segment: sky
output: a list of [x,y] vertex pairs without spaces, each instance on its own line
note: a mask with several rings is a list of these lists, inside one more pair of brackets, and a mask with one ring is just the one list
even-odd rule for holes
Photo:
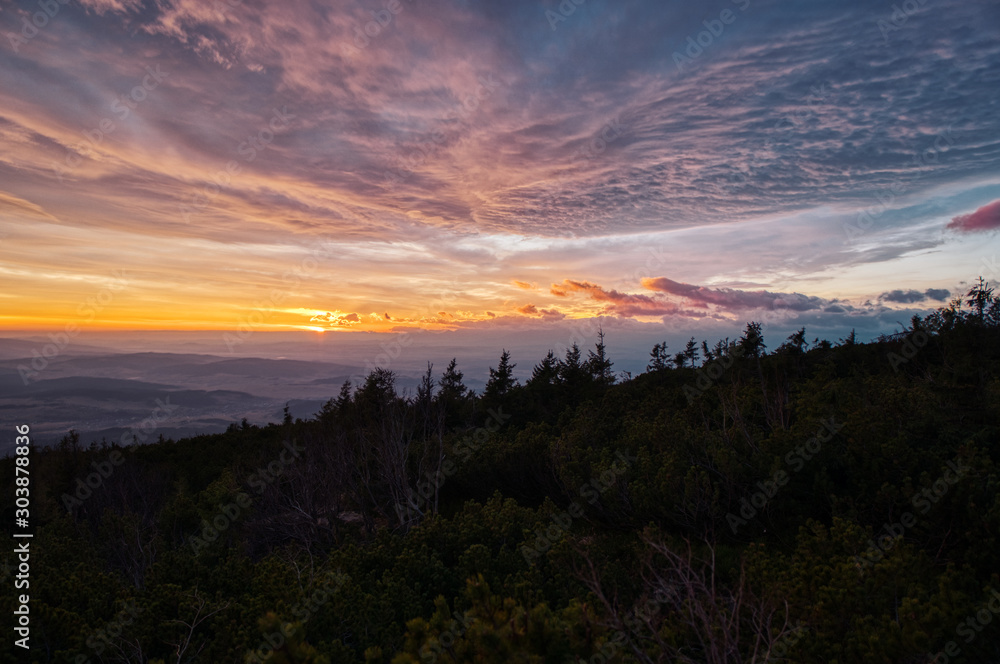
[[462,330],[464,338],[536,338],[586,318],[612,329],[713,337],[758,319],[783,330],[804,326],[833,338],[854,328],[871,337],[962,293],[978,275],[1000,280],[1000,4],[990,1],[825,2],[742,0],[696,3],[653,1],[291,0],[38,0],[0,4],[0,331],[9,335],[31,330],[224,330],[328,333]]

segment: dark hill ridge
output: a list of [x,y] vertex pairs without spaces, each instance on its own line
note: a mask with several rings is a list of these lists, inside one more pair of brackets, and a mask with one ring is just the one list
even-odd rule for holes
[[18,374],[3,376],[0,382],[0,398],[24,399],[51,398],[78,396],[94,399],[111,398],[128,401],[141,401],[179,389],[176,386],[132,380],[83,376],[74,376],[39,380],[25,385]]
[[[158,424],[157,435],[176,437],[224,431],[229,424],[245,419],[258,424],[280,420],[283,406],[288,402],[296,417],[312,417],[350,376],[346,364],[253,358],[225,358],[212,355],[152,352],[71,355],[77,348],[73,345],[24,383],[18,368],[26,359],[0,360],[0,426],[9,427],[30,421],[43,443],[53,444],[72,428],[80,433],[85,444],[97,440],[121,440],[121,434],[141,425],[160,401],[179,407]],[[12,448],[8,440],[0,443],[0,453],[5,454]],[[403,378],[401,384],[413,388],[416,380]]]

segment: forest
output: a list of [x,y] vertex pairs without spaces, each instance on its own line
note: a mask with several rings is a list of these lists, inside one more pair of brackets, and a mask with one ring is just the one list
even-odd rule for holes
[[[442,370],[429,365],[415,394],[400,394],[393,370],[375,368],[360,385],[346,384],[314,417],[258,426],[242,421],[224,433],[141,445],[83,444],[73,430],[54,448],[31,449],[31,649],[16,648],[9,628],[0,652],[2,661],[65,664],[107,663],[579,663],[1000,663],[1000,299],[983,279],[936,312],[913,317],[903,331],[862,344],[853,333],[838,341],[809,340],[803,328],[769,350],[760,323],[748,321],[740,338],[653,346],[646,371],[633,377],[616,371],[601,334],[595,346],[541,357],[523,384],[514,377],[514,358],[503,350],[482,394],[468,390],[455,360]],[[3,614],[13,615],[18,556],[10,545],[0,558]],[[15,456],[2,459],[4,519],[14,523]]]

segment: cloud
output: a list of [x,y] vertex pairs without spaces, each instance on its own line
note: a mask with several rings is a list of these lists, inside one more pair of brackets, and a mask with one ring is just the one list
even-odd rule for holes
[[[983,75],[983,64],[1000,59],[1000,4],[951,2],[911,16],[886,49],[873,9],[863,3],[758,2],[690,65],[679,71],[670,56],[704,28],[703,8],[654,0],[585,3],[553,32],[536,0],[491,3],[445,0],[441,5],[404,1],[388,25],[356,42],[382,4],[262,0],[83,0],[68,4],[27,46],[0,49],[0,231],[10,233],[2,263],[18,281],[6,290],[22,294],[11,310],[38,311],[36,322],[66,318],[63,301],[82,301],[109,265],[140,268],[128,305],[107,310],[108,324],[163,320],[213,327],[226,323],[234,302],[249,309],[260,293],[289,288],[282,274],[315,260],[290,299],[302,311],[272,324],[295,324],[315,312],[316,303],[375,311],[393,307],[393,319],[364,320],[362,329],[402,325],[453,326],[464,320],[458,310],[517,314],[511,288],[525,290],[538,307],[533,320],[559,315],[706,317],[762,307],[821,313],[822,303],[803,295],[768,292],[774,277],[844,274],[849,288],[854,265],[885,261],[959,239],[939,232],[939,221],[998,199],[994,175],[1000,167],[1000,122],[995,81]],[[668,271],[698,284],[725,277],[734,290],[661,282],[673,291],[641,291],[636,282]],[[844,240],[843,221],[888,205],[869,234],[852,246]],[[996,228],[993,204],[951,222],[962,232]],[[0,12],[0,22],[15,30],[38,9],[34,0]],[[275,108],[296,116],[278,132],[267,129]],[[142,89],[149,67],[169,75],[153,89]],[[272,141],[251,153],[244,143],[265,133]],[[432,305],[437,293],[463,290],[462,298]],[[934,284],[959,277],[937,263]],[[879,288],[910,288],[902,277]],[[330,325],[352,325],[345,312]],[[232,255],[237,238],[247,256]],[[576,274],[578,281],[543,285]],[[343,301],[329,300],[331,283]],[[927,204],[914,212],[911,197]],[[194,207],[190,224],[180,213]]]
[[910,304],[924,301],[929,299],[939,301],[945,301],[951,293],[946,289],[935,289],[931,288],[923,292],[911,289],[905,290],[894,290],[882,293],[878,296],[879,301],[884,301],[897,303]]
[[913,303],[922,301],[926,298],[925,294],[919,291],[910,289],[911,290],[894,290],[880,294],[878,298],[881,301],[886,301],[900,303]]
[[555,296],[566,297],[575,292],[582,292],[589,296],[591,300],[608,303],[601,311],[601,315],[611,315],[623,317],[677,315],[690,315],[701,316],[705,314],[683,310],[674,303],[643,294],[632,294],[622,293],[614,289],[608,290],[596,284],[583,281],[577,281],[566,279],[560,284],[552,284],[550,291]]
[[537,307],[533,304],[527,304],[515,309],[520,313],[526,315],[537,315],[539,312]]
[[[869,8],[858,3],[814,7],[799,2],[787,7],[790,23],[766,21],[766,9],[739,15],[742,23],[685,71],[677,70],[670,55],[701,29],[704,18],[691,9],[652,2],[608,3],[575,14],[576,29],[552,31],[533,3],[446,3],[440,11],[411,1],[360,48],[354,40],[373,19],[369,10],[353,3],[160,1],[139,7],[139,0],[85,0],[87,21],[62,21],[44,35],[50,55],[33,48],[27,63],[0,51],[0,91],[0,105],[31,152],[35,178],[52,179],[51,164],[106,116],[117,128],[67,183],[84,208],[92,197],[123,197],[116,209],[150,209],[140,220],[118,211],[115,223],[152,226],[213,184],[233,158],[244,168],[199,216],[216,224],[254,222],[273,228],[385,236],[407,225],[556,237],[584,237],[754,219],[827,205],[868,207],[875,192],[897,183],[907,191],[997,169],[1000,152],[976,137],[1000,136],[1000,117],[992,111],[993,87],[974,64],[1000,56],[994,9],[958,5],[908,18],[907,34],[927,34],[927,40],[897,40],[890,63]],[[102,100],[125,94],[142,78],[144,65],[160,65],[171,76],[121,123]],[[297,121],[248,164],[240,161],[236,146],[265,127],[271,108],[287,105]],[[942,146],[937,167],[913,159],[936,145]],[[923,59],[926,43],[952,43]],[[941,101],[948,90],[961,92],[962,103]],[[980,29],[975,39],[963,30],[976,17]],[[851,64],[830,56],[850,48]],[[24,86],[20,70],[36,84]]]
[[343,313],[337,311],[333,312],[328,312],[311,317],[309,322],[323,323],[335,327],[350,327],[361,322],[361,316],[356,313]]
[[1000,199],[979,208],[975,211],[971,213],[954,217],[951,222],[947,225],[947,228],[961,232],[975,232],[995,230],[1000,228]]
[[0,191],[0,215],[13,217],[18,216],[25,216],[36,217],[51,221],[59,221],[40,206],[27,200]]
[[91,10],[100,15],[110,12],[124,13],[137,11],[142,8],[142,4],[143,0],[79,0],[79,3],[90,11]]
[[777,310],[781,309],[801,312],[821,309],[829,303],[821,298],[795,293],[782,293],[763,290],[747,291],[728,288],[715,289],[678,282],[664,277],[641,279],[644,288],[685,298],[693,306],[714,305],[726,311],[737,311],[757,309]]

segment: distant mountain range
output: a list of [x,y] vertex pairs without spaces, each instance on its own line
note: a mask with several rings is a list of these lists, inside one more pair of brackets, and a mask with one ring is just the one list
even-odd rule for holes
[[[159,437],[176,438],[224,431],[230,424],[245,419],[256,424],[281,421],[286,402],[293,417],[310,418],[337,392],[345,380],[358,374],[358,367],[317,361],[252,358],[227,358],[211,355],[154,352],[110,353],[105,349],[74,345],[71,354],[58,354],[26,384],[18,367],[31,366],[31,351],[39,347],[38,341],[0,338],[0,427],[7,432],[16,424],[30,424],[37,445],[55,445],[71,428],[81,433],[81,443],[119,440],[147,442]],[[418,380],[413,376],[399,376],[399,387],[413,390]],[[13,446],[13,436],[5,436],[0,442],[0,454],[6,455]]]

